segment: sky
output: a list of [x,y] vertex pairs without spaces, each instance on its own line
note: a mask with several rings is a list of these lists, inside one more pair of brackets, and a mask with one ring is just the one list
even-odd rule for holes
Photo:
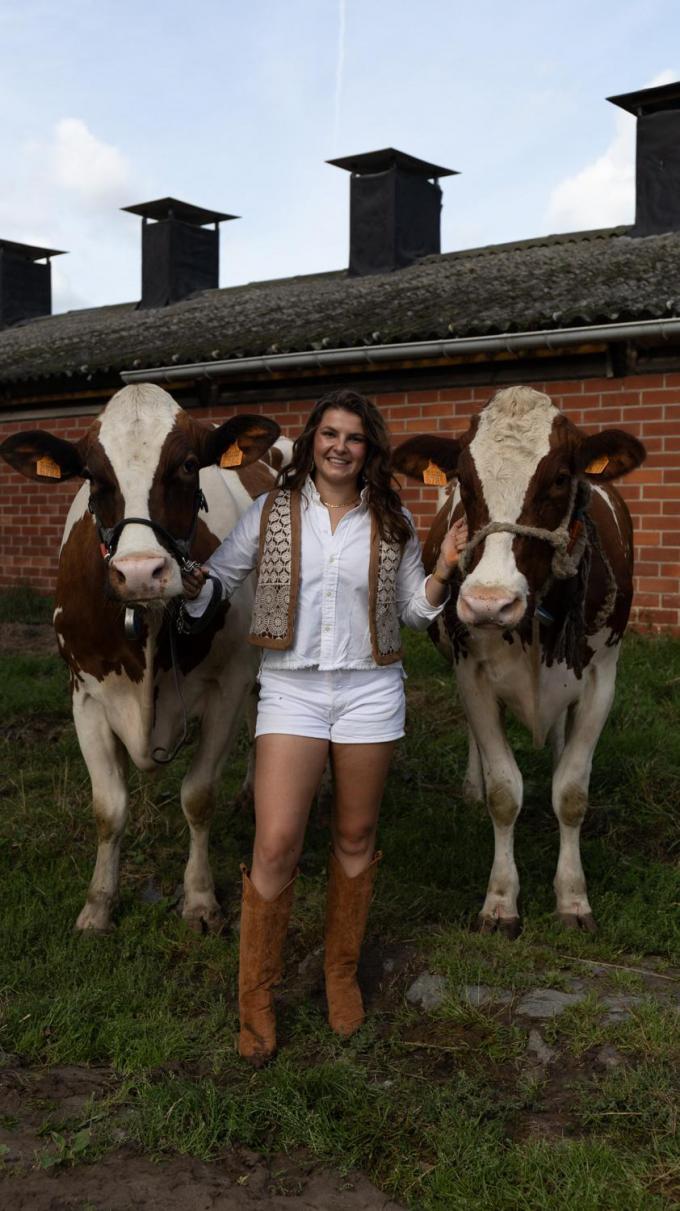
[[140,294],[140,218],[120,212],[121,207],[167,196],[243,217],[221,226],[221,286],[344,268],[348,258],[349,176],[325,160],[391,146],[461,173],[443,180],[442,252],[633,221],[635,120],[604,98],[680,78],[680,6],[676,0],[514,0],[242,0],[0,0],[0,149],[4,166],[0,206],[0,237],[69,251],[53,261],[54,311],[135,300]]

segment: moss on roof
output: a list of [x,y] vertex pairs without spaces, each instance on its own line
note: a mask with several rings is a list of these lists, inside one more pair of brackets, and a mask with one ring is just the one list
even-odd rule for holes
[[183,302],[155,310],[139,310],[134,303],[80,310],[26,322],[0,332],[0,383],[65,375],[82,376],[98,372],[283,352],[530,330],[668,316],[680,312],[680,232],[634,239],[625,227],[524,241],[427,257],[411,267],[389,274],[352,278],[344,271],[262,282],[198,293]]

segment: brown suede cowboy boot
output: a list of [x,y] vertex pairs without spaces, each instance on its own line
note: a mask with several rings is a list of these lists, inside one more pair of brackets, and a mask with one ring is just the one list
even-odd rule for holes
[[239,980],[239,1004],[240,1020],[239,1053],[255,1067],[263,1066],[276,1053],[276,1027],[273,1003],[273,987],[280,982],[282,971],[282,953],[292,905],[297,872],[274,900],[265,900],[258,892],[251,881],[246,867],[241,865],[243,885],[240,936]]
[[334,1031],[344,1037],[348,1037],[358,1029],[364,1020],[363,1001],[356,977],[358,961],[365,930],[377,866],[382,856],[380,852],[376,852],[368,868],[353,878],[348,876],[334,853],[330,854],[325,937],[325,975],[329,1025]]

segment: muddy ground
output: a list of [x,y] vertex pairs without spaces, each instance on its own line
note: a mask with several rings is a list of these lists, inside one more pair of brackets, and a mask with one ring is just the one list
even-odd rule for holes
[[58,652],[54,629],[50,623],[29,624],[13,622],[1,622],[0,627],[0,652],[11,652],[17,655],[29,654],[36,655],[54,655]]
[[360,1174],[343,1175],[324,1169],[301,1156],[275,1156],[265,1159],[247,1150],[232,1150],[210,1165],[183,1155],[157,1162],[126,1145],[93,1163],[73,1163],[64,1153],[59,1133],[46,1131],[45,1121],[77,1120],[92,1100],[110,1095],[116,1082],[107,1069],[65,1066],[40,1070],[23,1068],[14,1057],[6,1056],[0,1060],[0,1150],[5,1174],[0,1178],[0,1207],[5,1211],[123,1211],[136,1207],[151,1211],[237,1211],[255,1206],[279,1211],[399,1211],[398,1204],[392,1202]]

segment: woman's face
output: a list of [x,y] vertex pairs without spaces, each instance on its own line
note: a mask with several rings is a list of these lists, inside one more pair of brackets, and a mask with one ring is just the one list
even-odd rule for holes
[[367,442],[362,419],[346,409],[329,407],[324,412],[314,437],[313,452],[317,484],[320,478],[335,486],[355,485],[367,457]]

